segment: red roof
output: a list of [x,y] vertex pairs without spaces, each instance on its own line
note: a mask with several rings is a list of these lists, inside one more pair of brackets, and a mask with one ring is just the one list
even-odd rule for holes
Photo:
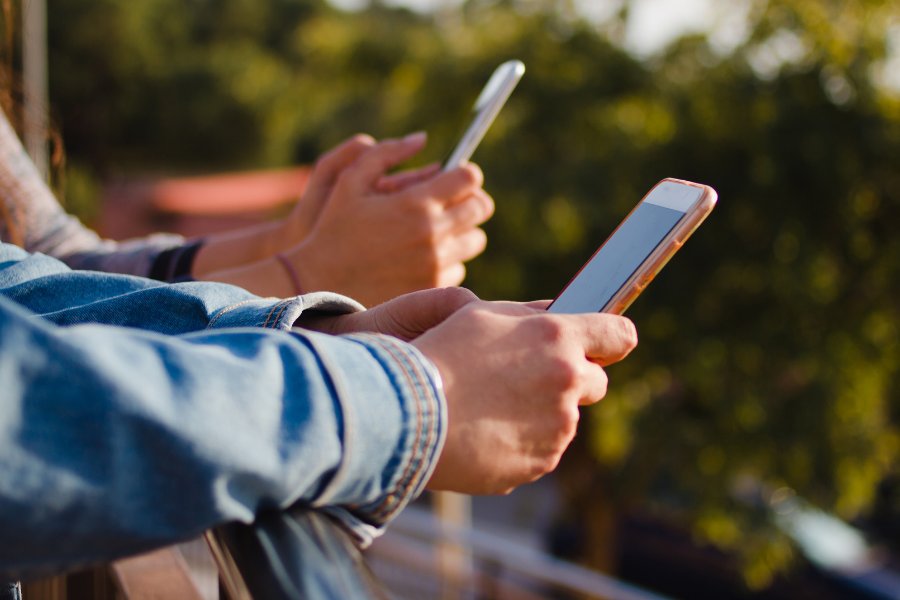
[[307,166],[288,169],[246,172],[220,175],[165,179],[152,184],[149,193],[153,208],[161,212],[186,215],[225,215],[269,210],[298,199],[307,184],[311,171]]

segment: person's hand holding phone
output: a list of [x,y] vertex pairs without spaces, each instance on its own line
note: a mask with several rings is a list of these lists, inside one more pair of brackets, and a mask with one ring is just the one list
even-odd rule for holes
[[465,164],[470,158],[504,105],[525,71],[525,65],[519,60],[510,60],[499,65],[492,74],[473,105],[471,121],[453,150],[443,164],[443,170],[451,170]]
[[711,187],[682,180],[666,178],[652,188],[578,272],[548,308],[550,312],[563,313],[604,312],[622,314],[711,212],[717,202],[717,194]]
[[332,179],[323,202],[309,233],[303,242],[283,253],[296,269],[300,285],[306,290],[325,290],[341,292],[369,305],[418,289],[458,285],[465,276],[464,263],[482,252],[486,245],[486,234],[478,227],[494,213],[493,199],[482,189],[483,175],[474,164],[443,172],[428,168],[389,176],[390,170],[418,153],[426,143],[425,134],[414,134],[401,139],[387,140],[354,151],[355,155]]
[[580,406],[595,403],[606,395],[607,377],[603,367],[624,358],[637,344],[636,330],[627,318],[606,314],[554,315],[525,304],[489,302],[469,302],[436,327],[412,341],[435,364],[441,374],[448,405],[449,421],[446,443],[428,487],[433,490],[447,490],[473,494],[505,494],[517,486],[535,480],[553,470],[576,433]]
[[389,335],[405,341],[411,341],[440,324],[467,304],[478,300],[477,296],[468,289],[460,287],[448,287],[422,290],[402,295],[363,311],[342,314],[310,313],[304,312],[293,326],[335,335],[363,332],[368,332]]

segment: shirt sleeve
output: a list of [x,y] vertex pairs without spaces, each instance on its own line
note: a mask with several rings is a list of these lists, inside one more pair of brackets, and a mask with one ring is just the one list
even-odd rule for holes
[[117,327],[91,325],[57,326],[0,297],[0,521],[0,575],[14,579],[112,559],[181,540],[228,521],[250,522],[260,510],[302,504],[338,512],[360,540],[377,533],[398,510],[420,492],[431,473],[443,442],[446,411],[435,368],[412,346],[378,335],[340,336],[250,328],[211,330],[174,336]]
[[11,244],[0,244],[0,294],[53,323],[64,325],[94,323],[123,326],[169,334],[179,334],[208,329],[250,326],[277,329],[290,329],[302,312],[308,310],[341,313],[363,310],[362,305],[346,297],[331,292],[316,292],[283,299],[258,297],[236,286],[213,282],[188,282],[169,285],[139,277],[90,271],[73,271],[56,259],[40,254],[30,254]]
[[[61,259],[73,268],[104,271],[148,276],[156,259],[164,251],[185,245],[184,237],[170,234],[156,234],[143,238],[120,242],[103,239],[63,209],[27,154],[5,114],[0,110],[0,202],[5,203],[0,222],[0,239],[17,242],[30,252],[39,252]],[[17,241],[11,234],[13,229],[21,233],[22,239]]]

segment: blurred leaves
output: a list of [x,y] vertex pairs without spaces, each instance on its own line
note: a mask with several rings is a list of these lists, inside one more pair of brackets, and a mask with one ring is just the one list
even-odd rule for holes
[[476,154],[497,203],[488,252],[470,264],[467,284],[485,298],[551,298],[653,183],[667,175],[709,183],[719,190],[720,207],[628,312],[640,328],[641,346],[625,363],[612,367],[609,399],[586,413],[587,451],[568,460],[588,461],[609,489],[583,488],[623,507],[648,506],[682,515],[701,538],[744,553],[748,582],[764,586],[793,556],[790,544],[757,509],[734,500],[737,482],[751,480],[762,486],[788,486],[818,505],[852,519],[871,508],[878,482],[897,473],[900,262],[900,98],[879,79],[900,22],[896,1],[753,1],[749,37],[724,54],[699,35],[682,39],[643,63],[615,43],[622,23],[591,24],[577,18],[569,2],[468,0],[459,10],[424,16],[374,3],[360,13],[343,13],[318,0],[52,0],[51,5],[51,90],[73,161],[101,173],[155,169],[192,170],[307,163],[335,143],[361,130],[383,138],[425,128],[431,136],[425,160],[439,160],[457,140],[477,92],[496,64],[516,56],[528,65],[525,77]]

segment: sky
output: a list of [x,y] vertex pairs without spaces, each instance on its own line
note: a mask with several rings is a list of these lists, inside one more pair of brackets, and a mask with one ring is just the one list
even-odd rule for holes
[[[743,25],[745,20],[744,2],[724,2],[713,0],[634,0],[626,33],[626,46],[633,52],[642,56],[651,54],[682,34],[700,31],[712,31],[712,41],[726,47],[736,44],[745,33]],[[601,21],[613,14],[622,4],[621,0],[575,0],[587,18]],[[463,0],[386,0],[390,4],[404,6],[420,11],[427,11],[459,5]],[[348,9],[359,8],[366,0],[330,0],[333,4]]]
[[[746,39],[748,32],[748,13],[751,0],[631,0],[630,12],[624,42],[626,48],[638,57],[645,57],[663,49],[667,44],[682,35],[697,32],[706,32],[711,46],[725,54]],[[800,52],[789,36],[775,37],[770,47],[760,54],[754,67],[763,75],[777,69],[778,65]],[[890,56],[874,76],[884,88],[900,94],[900,22],[892,30]],[[588,19],[602,22],[617,12],[624,0],[573,0]],[[423,12],[460,5],[463,0],[384,0],[389,4],[407,7]],[[334,5],[347,9],[358,8],[366,4],[368,0],[330,0]]]

